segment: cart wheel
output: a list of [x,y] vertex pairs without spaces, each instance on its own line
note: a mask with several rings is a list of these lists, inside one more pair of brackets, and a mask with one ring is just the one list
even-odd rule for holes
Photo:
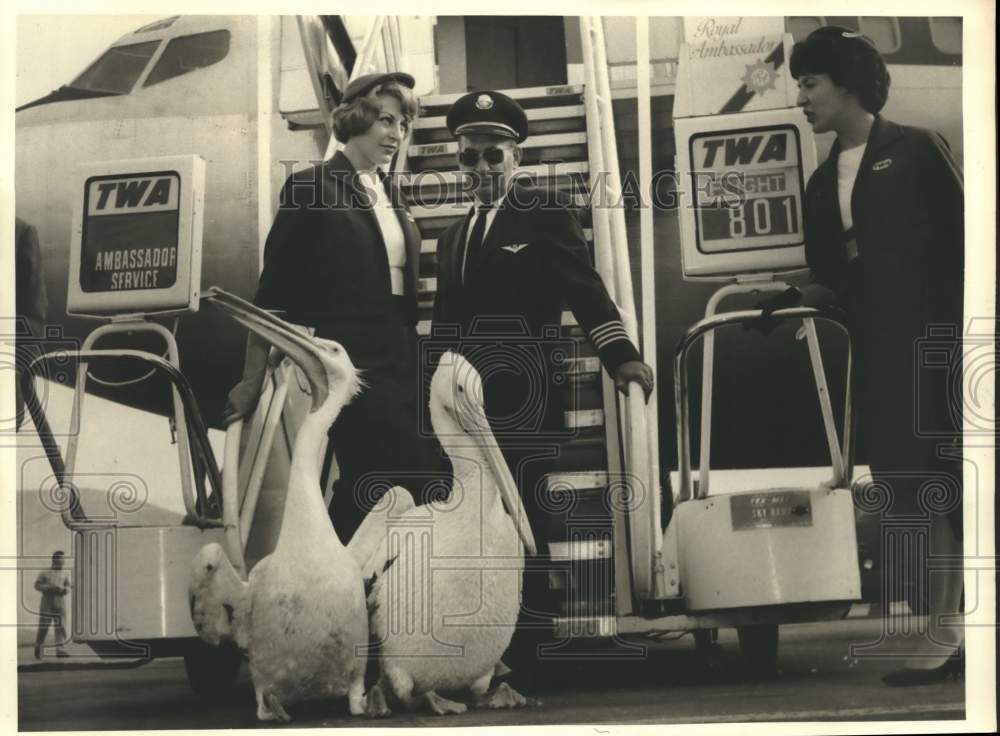
[[215,700],[226,696],[234,690],[238,678],[242,655],[239,649],[231,644],[217,647],[209,645],[200,640],[193,642],[184,655],[185,670],[192,690],[200,697],[209,700]]
[[718,628],[710,629],[697,629],[692,632],[695,644],[696,652],[700,655],[708,655],[718,651],[721,647],[718,643]]
[[692,632],[694,640],[698,665],[702,673],[706,675],[712,675],[724,671],[725,667],[722,657],[722,648],[718,641],[718,628],[710,629],[697,629]]
[[738,637],[745,670],[753,677],[760,678],[769,678],[777,676],[777,661],[779,637],[777,624],[757,624],[737,627]]

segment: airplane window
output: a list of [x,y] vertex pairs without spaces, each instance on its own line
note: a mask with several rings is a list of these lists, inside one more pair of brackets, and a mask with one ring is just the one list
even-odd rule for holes
[[113,47],[106,52],[95,62],[69,85],[72,89],[85,90],[115,94],[128,94],[158,47],[161,41],[157,40],[136,44]]
[[145,82],[146,87],[219,62],[228,54],[230,42],[230,33],[226,29],[176,38],[171,40]]
[[805,40],[809,33],[825,25],[823,17],[808,17],[804,16],[798,17],[787,17],[786,26],[787,32],[791,33],[795,42],[799,42]]
[[874,42],[877,49],[883,54],[892,54],[900,48],[900,33],[897,19],[893,17],[870,17],[859,17],[859,29]]
[[134,33],[145,33],[169,28],[180,16],[172,16],[162,20],[143,26],[136,30]]
[[931,33],[933,45],[946,54],[962,54],[962,18],[929,18]]

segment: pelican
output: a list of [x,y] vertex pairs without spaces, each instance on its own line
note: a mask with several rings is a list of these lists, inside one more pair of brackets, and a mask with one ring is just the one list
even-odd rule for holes
[[193,560],[189,592],[193,624],[204,642],[216,645],[230,640],[247,651],[260,720],[290,721],[286,708],[297,702],[347,696],[352,715],[365,713],[364,683],[365,657],[357,652],[368,645],[369,626],[363,580],[359,566],[336,535],[323,502],[319,473],[320,443],[344,406],[361,388],[357,372],[342,346],[332,341],[306,337],[286,323],[236,297],[213,289],[213,302],[288,356],[303,370],[311,389],[312,405],[294,440],[283,519],[274,551],[254,567],[244,583],[219,544],[207,544]]
[[500,660],[511,639],[519,612],[525,548],[534,555],[535,543],[512,476],[492,434],[484,410],[481,378],[473,367],[457,353],[445,352],[431,382],[430,410],[433,429],[454,466],[453,490],[448,503],[417,506],[384,522],[379,548],[364,560],[361,571],[366,578],[376,577],[371,592],[371,636],[379,648],[380,674],[378,683],[369,694],[370,715],[383,715],[376,705],[388,698],[411,710],[426,706],[439,715],[466,712],[466,704],[447,699],[441,693],[472,692],[475,707],[514,707],[525,704],[525,698],[504,683],[490,692],[491,677],[507,671]]

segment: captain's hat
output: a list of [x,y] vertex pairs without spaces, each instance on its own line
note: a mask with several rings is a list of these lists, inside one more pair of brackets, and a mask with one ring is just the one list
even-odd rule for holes
[[527,117],[522,107],[514,100],[503,93],[492,91],[482,91],[467,94],[459,98],[448,111],[446,119],[447,128],[455,138],[462,134],[471,134],[476,133],[498,135],[512,138],[518,143],[524,141],[528,134],[528,126]]

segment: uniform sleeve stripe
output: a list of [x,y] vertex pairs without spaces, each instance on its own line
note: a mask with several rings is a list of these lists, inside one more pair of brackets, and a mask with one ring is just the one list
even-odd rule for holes
[[592,336],[591,339],[595,344],[599,343],[603,343],[611,339],[617,339],[621,337],[627,338],[629,334],[622,328],[607,331],[598,336]]
[[606,335],[605,337],[594,339],[594,345],[599,349],[612,342],[620,340],[630,341],[627,333],[623,330]]
[[590,332],[592,339],[597,339],[607,332],[616,331],[620,330],[624,332],[624,324],[619,320],[613,320],[593,328]]

